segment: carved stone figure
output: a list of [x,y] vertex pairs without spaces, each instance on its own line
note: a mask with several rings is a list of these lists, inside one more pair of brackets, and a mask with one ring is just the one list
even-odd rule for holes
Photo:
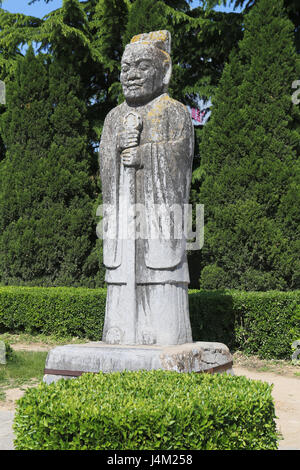
[[151,370],[160,369],[181,372],[223,372],[232,373],[232,357],[226,345],[220,343],[192,342],[188,303],[188,290],[189,276],[186,253],[184,205],[188,203],[191,177],[194,139],[191,117],[184,105],[169,97],[167,90],[171,75],[170,34],[166,31],[158,31],[135,36],[125,50],[122,58],[121,81],[126,101],[110,112],[106,117],[100,143],[100,164],[104,210],[102,223],[104,262],[106,268],[107,298],[103,340],[82,345],[68,345],[56,347],[49,352],[46,362],[43,381],[49,384],[63,378],[77,377],[86,372],[105,372],[132,370]]
[[[170,97],[167,92],[172,68],[170,53],[171,38],[169,31],[158,31],[135,36],[126,47],[122,58],[120,79],[126,100],[110,112],[106,117],[100,143],[100,166],[103,198],[105,227],[110,236],[105,237],[103,246],[107,288],[108,288],[103,341],[113,344],[153,344],[166,345],[188,343],[192,342],[188,305],[188,291],[189,275],[186,254],[186,242],[183,231],[179,236],[174,232],[183,227],[183,219],[176,217],[183,212],[184,203],[188,205],[194,146],[193,125],[188,111],[184,105]],[[140,213],[130,218],[130,209],[138,207]]]

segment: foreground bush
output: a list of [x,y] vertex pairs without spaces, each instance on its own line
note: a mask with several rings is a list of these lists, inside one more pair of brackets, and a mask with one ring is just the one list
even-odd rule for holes
[[188,450],[199,449],[203,450],[236,449],[277,449],[277,440],[274,410],[270,386],[266,383],[228,375],[190,374],[183,374],[158,370],[152,371],[129,372],[105,374],[85,374],[75,380],[63,380],[49,385],[41,384],[36,388],[29,389],[19,401],[15,417],[14,428],[16,437],[15,446],[17,450],[101,450],[157,450]]

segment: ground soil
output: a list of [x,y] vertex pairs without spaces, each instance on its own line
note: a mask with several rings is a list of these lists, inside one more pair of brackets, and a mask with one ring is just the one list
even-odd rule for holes
[[[237,352],[234,356],[234,371],[235,375],[242,375],[251,379],[264,381],[273,384],[273,394],[277,419],[277,426],[283,438],[280,442],[279,449],[287,450],[292,449],[300,450],[300,367],[291,365],[285,361],[264,361],[252,356],[248,358]],[[15,388],[6,390],[6,397],[5,401],[0,402],[0,411],[5,410],[14,410],[17,401],[24,393],[26,388],[34,386],[37,382],[33,382],[29,385],[24,385],[20,388]],[[50,350],[54,346],[41,343],[17,343],[11,345],[13,349],[17,350],[44,351]]]
[[17,343],[15,344],[10,344],[13,350],[18,351],[22,350],[29,351],[48,351],[54,347],[53,345],[50,345],[42,343]]
[[259,380],[273,384],[273,389],[272,393],[274,400],[277,426],[283,438],[280,442],[279,447],[281,449],[295,449],[300,450],[300,377],[293,377],[289,375],[280,375],[273,372],[257,372],[256,370],[237,366],[233,368],[235,375],[243,375],[251,379]]
[[11,388],[5,389],[5,399],[4,401],[0,401],[0,411],[5,410],[9,411],[7,410],[13,411],[16,407],[16,403],[18,399],[22,397],[26,390],[28,388],[36,386],[38,383],[37,381],[33,381],[31,382],[33,383],[21,385],[23,386],[19,388]]

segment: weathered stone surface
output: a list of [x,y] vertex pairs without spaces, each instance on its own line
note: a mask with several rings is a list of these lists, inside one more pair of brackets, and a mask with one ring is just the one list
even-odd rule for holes
[[[233,360],[228,348],[224,344],[218,343],[197,342],[193,343],[171,346],[161,346],[155,345],[147,346],[111,345],[101,342],[93,342],[88,344],[78,345],[71,345],[56,347],[49,352],[46,363],[46,370],[56,370],[55,374],[45,374],[44,380],[47,384],[62,378],[73,378],[69,375],[59,374],[59,371],[90,372],[112,372],[128,370],[134,371],[139,370],[150,370],[154,369],[173,370],[179,372],[200,372],[226,364]],[[231,365],[226,372],[231,372]]]
[[[125,50],[122,58],[120,78],[125,98],[125,102],[113,109],[106,117],[100,143],[100,164],[106,233],[104,237],[103,252],[108,290],[103,340],[112,344],[184,344],[192,341],[187,296],[189,277],[186,253],[186,241],[183,229],[184,222],[182,217],[184,205],[188,204],[191,178],[194,147],[193,127],[190,115],[186,107],[169,96],[167,92],[172,70],[172,64],[170,55],[171,37],[169,31],[157,31],[135,36]],[[132,217],[138,204],[139,223]],[[173,216],[175,212],[182,215],[180,220]]]
[[6,364],[6,350],[5,343],[2,341],[0,341],[0,364]]
[[10,410],[0,409],[0,451],[5,450],[14,450],[14,446],[13,441],[14,443],[15,436],[13,432],[13,426],[14,416],[15,412]]
[[86,372],[163,369],[181,372],[199,372],[224,365],[232,360],[229,350],[225,345],[218,343],[193,342],[188,307],[188,291],[189,275],[187,262],[184,205],[188,204],[192,170],[194,139],[192,120],[186,107],[168,95],[167,90],[171,76],[172,66],[170,54],[171,38],[168,31],[158,31],[136,36],[126,47],[122,58],[120,79],[126,101],[109,112],[105,120],[100,146],[100,167],[104,208],[104,229],[103,255],[108,289],[103,337],[103,342],[58,347],[50,351],[46,363],[44,382],[50,383],[62,377],[67,378]]

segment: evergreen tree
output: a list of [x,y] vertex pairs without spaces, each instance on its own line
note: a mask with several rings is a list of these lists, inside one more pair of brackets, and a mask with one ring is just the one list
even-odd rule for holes
[[[294,31],[296,48],[299,54],[300,52],[300,17],[299,0],[284,0],[284,6],[288,15],[290,20],[294,23]],[[246,13],[257,3],[257,0],[223,0],[222,4],[232,4],[235,8],[242,7]],[[209,6],[214,6],[218,3],[218,0],[213,0]],[[274,2],[275,0],[271,0]]]
[[[31,41],[42,51],[52,55],[58,50],[70,51],[65,56],[66,63],[72,61],[80,76],[85,93],[85,101],[88,108],[89,132],[92,144],[99,142],[104,119],[110,110],[124,99],[119,81],[120,61],[124,46],[134,34],[157,29],[168,28],[172,35],[172,47],[173,73],[169,91],[173,97],[185,103],[197,106],[197,96],[209,97],[213,94],[220,78],[223,67],[231,49],[241,36],[241,27],[242,15],[209,11],[202,7],[192,8],[189,0],[87,0],[83,2],[76,0],[63,0],[62,8],[53,11],[43,19],[34,18],[23,15],[13,14],[0,10],[0,51],[9,49],[14,54],[21,54],[21,46]],[[4,59],[4,65],[8,68],[8,62]]]
[[241,14],[227,14],[211,11],[206,11],[203,7],[191,8],[189,1],[145,0],[135,0],[129,10],[128,20],[124,36],[123,45],[129,42],[133,35],[146,31],[165,29],[170,31],[172,39],[172,52],[173,72],[169,90],[173,97],[187,104],[193,104],[197,106],[197,97],[204,97],[209,98],[214,92],[221,75],[222,70],[232,48],[241,37]]
[[241,288],[250,290],[293,289],[300,287],[299,240],[299,187],[300,165],[297,150],[300,134],[293,128],[298,110],[291,102],[291,84],[297,74],[297,56],[293,41],[293,26],[286,16],[282,1],[260,0],[245,18],[245,33],[237,53],[232,53],[229,63],[225,68],[214,102],[212,118],[204,130],[201,146],[201,168],[195,172],[195,177],[201,184],[198,201],[205,205],[206,224],[205,229],[205,241],[201,256],[201,272],[200,286],[207,288]]
[[66,67],[65,63],[54,62],[48,67],[43,56],[35,57],[32,47],[28,51],[25,58],[19,62],[14,84],[9,84],[7,95],[7,110],[2,117],[1,126],[7,149],[7,154],[0,167],[0,264],[1,282],[10,283],[44,285],[73,285],[84,284],[91,275],[90,268],[87,262],[93,248],[95,224],[92,217],[93,204],[92,200],[93,188],[89,173],[86,109],[84,103],[76,96],[80,88],[80,78],[74,75],[71,67]]
[[98,0],[94,5],[88,2],[86,8],[88,13],[92,47],[96,50],[99,55],[99,62],[101,65],[101,70],[91,76],[93,77],[94,101],[92,108],[92,118],[94,129],[96,130],[98,139],[100,138],[104,120],[109,111],[119,103],[123,99],[121,87],[119,80],[120,68],[120,63],[123,51],[122,41],[128,17],[129,2],[126,0]]
[[[30,279],[30,268],[31,258],[25,274],[22,260],[26,259],[32,247],[35,251],[34,242],[30,240],[33,228],[29,229],[24,219],[30,217],[30,212],[36,201],[40,201],[44,195],[40,184],[33,183],[39,173],[39,167],[46,159],[51,140],[51,134],[49,130],[49,117],[51,110],[48,98],[48,81],[47,70],[41,58],[35,59],[32,47],[30,47],[24,60],[19,60],[16,72],[16,81],[7,85],[7,111],[2,115],[1,124],[1,130],[7,150],[6,158],[0,163],[0,268],[1,278],[3,282],[12,278],[25,278],[28,273]],[[23,240],[19,239],[21,234]]]
[[[11,61],[4,61],[3,70],[12,70],[11,79],[14,79],[15,64],[22,55],[22,45],[32,41],[50,62],[57,65],[66,84],[73,83],[74,77],[80,77],[80,83],[76,87],[76,96],[84,107],[83,116],[89,125],[80,131],[80,135],[86,135],[87,148],[85,173],[93,184],[98,175],[98,164],[95,150],[100,139],[103,122],[109,110],[123,100],[119,79],[120,61],[124,44],[136,33],[167,27],[172,32],[172,54],[174,69],[173,78],[170,90],[172,96],[186,103],[196,103],[197,95],[210,95],[218,82],[225,59],[241,32],[241,19],[239,15],[229,15],[213,12],[207,15],[203,8],[192,9],[187,0],[167,0],[150,2],[146,0],[88,0],[84,2],[77,0],[63,0],[62,8],[53,11],[42,20],[0,11],[0,49],[10,52]],[[86,261],[83,267],[82,282],[97,278],[94,282],[99,286],[103,280],[103,270],[99,269],[101,248],[101,241],[92,240],[94,235],[87,230],[86,236],[93,246],[92,252],[86,251]],[[60,259],[58,268],[51,260],[44,282],[60,282],[64,275],[67,283],[75,282],[77,274],[74,266],[67,269]],[[57,128],[51,119],[47,131],[51,133],[51,149],[49,143],[49,158],[54,158],[55,152],[53,146],[57,139],[64,141],[63,127]],[[93,192],[93,214],[101,200],[100,188]],[[38,272],[28,274],[27,278],[28,282],[43,278],[42,269]],[[4,275],[3,279],[19,279],[26,283],[25,275]],[[7,150],[12,142],[5,136]],[[56,115],[51,104],[50,116]],[[2,126],[2,133],[7,131],[8,126]],[[63,92],[58,100],[62,105]],[[63,172],[63,165],[57,167]],[[61,180],[62,176],[57,178],[57,183]],[[220,42],[220,37],[224,37],[224,41]],[[63,148],[59,152],[64,155]],[[24,146],[28,145],[25,138]],[[49,103],[45,104],[45,111]]]

